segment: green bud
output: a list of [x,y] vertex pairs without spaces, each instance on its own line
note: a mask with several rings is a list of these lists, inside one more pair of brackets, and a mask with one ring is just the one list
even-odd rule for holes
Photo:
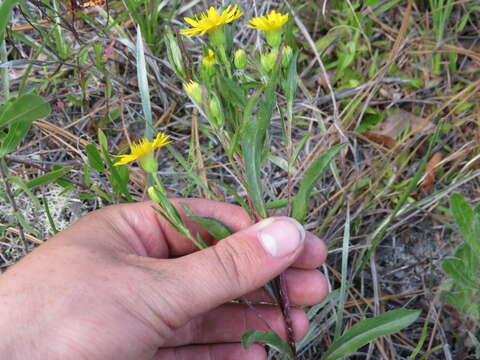
[[213,125],[218,128],[220,128],[223,124],[223,112],[220,103],[216,94],[212,94],[212,96],[209,103],[209,109],[211,120],[213,121]]
[[148,189],[148,193],[150,198],[151,199],[157,203],[162,203],[162,200],[160,196],[158,191],[152,186],[151,185]]
[[138,160],[141,166],[147,173],[151,173],[152,174],[157,172],[158,168],[158,164],[154,156],[154,152],[152,151],[146,155],[142,158]]
[[287,68],[289,65],[292,59],[293,53],[293,51],[291,47],[287,45],[283,49],[282,64],[283,68]]
[[278,28],[278,29],[270,31],[266,31],[265,33],[266,39],[268,44],[275,49],[276,49],[280,46],[282,39],[283,30],[282,28]]
[[216,70],[215,67],[216,63],[217,64],[215,56],[215,53],[210,49],[208,49],[207,53],[203,58],[201,62],[201,67],[202,79],[210,79],[214,74]]
[[183,60],[181,51],[176,39],[172,32],[168,29],[166,30],[167,38],[167,56],[169,59],[169,61],[173,66],[175,73],[181,78],[185,78],[185,72]]
[[234,59],[234,63],[237,69],[242,70],[244,70],[247,64],[247,57],[245,52],[243,49],[239,49],[235,52]]
[[188,83],[183,85],[186,92],[194,101],[197,105],[201,105],[203,101],[203,98],[201,85],[196,82],[192,80]]
[[270,53],[261,55],[261,63],[266,72],[271,72],[274,68],[275,67],[278,55],[278,51],[273,49]]

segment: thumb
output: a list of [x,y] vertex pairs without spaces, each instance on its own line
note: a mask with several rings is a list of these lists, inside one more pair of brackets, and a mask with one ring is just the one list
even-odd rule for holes
[[291,265],[302,250],[305,237],[305,230],[296,220],[286,217],[274,217],[262,221],[219,242],[216,245],[175,260],[176,271],[180,278],[175,285],[177,288],[175,292],[181,309],[185,316],[183,320],[187,321],[195,316],[208,311],[226,302],[246,294],[262,286],[275,277]]

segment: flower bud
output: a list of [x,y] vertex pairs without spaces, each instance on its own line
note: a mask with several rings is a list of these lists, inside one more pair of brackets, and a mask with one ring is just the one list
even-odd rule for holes
[[289,65],[293,55],[293,51],[291,47],[287,45],[283,49],[282,64],[283,68],[287,68]]
[[216,71],[215,66],[217,63],[215,56],[215,52],[210,49],[208,49],[207,53],[203,58],[201,62],[200,68],[201,78],[203,82],[208,83]]
[[151,199],[157,203],[161,203],[162,201],[162,200],[158,192],[155,188],[156,187],[151,186],[148,188],[148,192],[150,199]]
[[183,60],[181,51],[179,46],[172,32],[168,29],[166,30],[167,38],[166,46],[167,50],[167,56],[170,62],[173,66],[175,72],[180,78],[184,78],[185,72]]
[[210,67],[216,64],[215,54],[213,50],[212,49],[208,49],[207,52],[207,54],[203,57],[202,62],[203,65],[207,67]]
[[234,59],[234,63],[237,69],[242,70],[244,70],[246,66],[247,62],[247,57],[245,52],[243,49],[239,49],[235,52]]
[[213,93],[209,103],[209,109],[211,121],[213,121],[213,125],[217,128],[220,128],[223,124],[223,115],[222,108],[219,101],[217,96]]
[[203,98],[202,93],[202,89],[200,84],[192,80],[188,83],[183,85],[186,92],[194,101],[197,105],[201,105],[202,103]]
[[278,51],[273,49],[270,53],[261,55],[261,63],[266,72],[270,72],[274,69],[278,55]]

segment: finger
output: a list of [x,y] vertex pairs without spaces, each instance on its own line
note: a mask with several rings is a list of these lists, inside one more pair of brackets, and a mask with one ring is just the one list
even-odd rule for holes
[[295,261],[292,265],[292,267],[302,269],[314,269],[318,267],[324,263],[326,259],[328,251],[326,246],[324,242],[319,238],[310,232],[306,232],[305,244],[303,250]]
[[155,355],[154,360],[224,360],[228,360],[232,359],[239,360],[266,360],[267,356],[265,351],[262,346],[254,344],[248,350],[244,350],[241,344],[216,344],[212,345],[198,345],[175,348],[160,349]]
[[[102,219],[113,228],[116,235],[120,235],[135,253],[139,255],[160,258],[176,257],[185,255],[198,250],[192,241],[177,233],[169,223],[153,209],[159,206],[150,201],[132,204],[123,204],[110,206],[104,209],[93,212],[88,216],[90,220],[94,217]],[[198,216],[214,218],[224,223],[235,233],[251,225],[251,221],[242,208],[235,205],[215,201],[200,199],[170,199],[184,220],[187,227],[195,237],[198,231],[208,243],[212,243],[213,239],[204,229],[185,215],[180,204],[185,204]]]
[[[309,306],[319,304],[328,294],[328,284],[324,276],[320,271],[314,270],[309,270],[293,269],[291,268],[286,271],[286,275],[288,294],[290,302],[295,306]],[[273,300],[265,289],[260,288],[245,296],[249,301],[273,303]]]
[[[262,286],[290,266],[302,250],[306,234],[300,224],[293,219],[285,217],[276,217],[267,219],[233,235],[208,248],[177,259],[168,260],[168,270],[164,261],[138,257],[137,261],[143,261],[143,266],[153,270],[146,273],[147,277],[146,289],[152,289],[144,296],[155,302],[149,306],[167,317],[166,321],[173,326],[179,327],[194,317],[215,308],[224,303],[248,293]],[[175,302],[169,301],[164,294],[154,290],[165,286],[165,271],[175,284]],[[165,306],[169,307],[170,311],[165,312]]]
[[[262,330],[267,331],[271,328],[276,332],[284,339],[286,339],[286,334],[284,321],[280,309],[275,306],[268,306],[262,305],[251,308],[246,305],[234,304],[226,304],[215,309],[188,322],[186,325],[174,332],[173,336],[166,342],[166,346],[179,346],[187,344],[199,344],[232,342],[239,341],[244,333],[249,330]],[[297,342],[305,336],[308,329],[308,319],[304,311],[299,309],[292,309],[291,313],[294,331]]]

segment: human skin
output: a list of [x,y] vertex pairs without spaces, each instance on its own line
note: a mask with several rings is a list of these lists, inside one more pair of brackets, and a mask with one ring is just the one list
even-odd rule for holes
[[[267,359],[263,346],[255,345],[244,351],[239,340],[245,331],[253,329],[267,330],[266,322],[285,338],[285,330],[279,307],[268,305],[249,306],[230,301],[244,296],[251,301],[269,301],[261,286],[285,270],[290,299],[294,305],[311,305],[320,302],[327,294],[326,280],[316,268],[324,262],[327,252],[324,243],[312,234],[299,229],[299,224],[286,217],[271,218],[254,225],[241,208],[233,205],[201,199],[172,199],[181,214],[179,203],[186,203],[196,214],[215,218],[223,222],[236,233],[217,243],[197,224],[185,217],[185,222],[193,233],[199,232],[212,246],[199,252],[188,239],[177,234],[152,208],[153,203],[147,202],[111,206],[90,213],[34,250],[0,277],[0,353],[8,359],[155,359],[178,360],[189,359],[208,360],[241,359],[256,360]],[[301,339],[308,331],[308,320],[302,309],[293,309],[293,323],[297,338]]]

